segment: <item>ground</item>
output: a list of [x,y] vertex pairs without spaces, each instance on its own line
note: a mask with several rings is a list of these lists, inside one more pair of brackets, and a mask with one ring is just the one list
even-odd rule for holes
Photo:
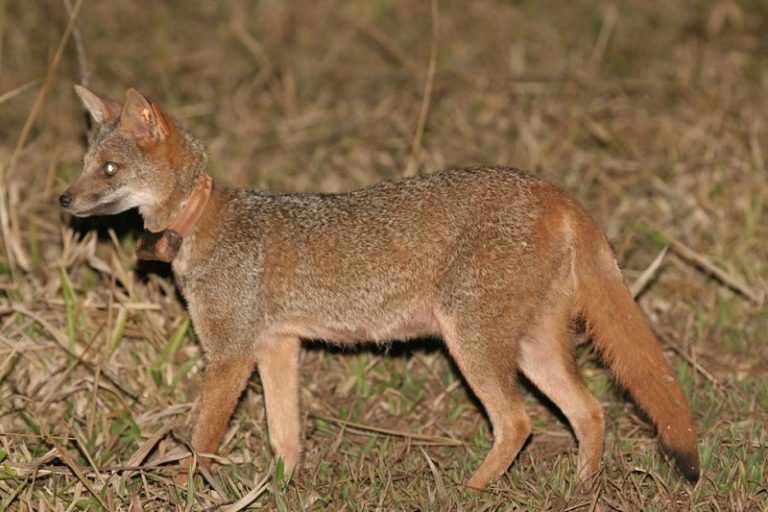
[[[760,0],[675,2],[503,1],[248,1],[0,2],[0,289],[0,510],[200,510],[226,506],[269,510],[768,510],[768,316],[764,305],[768,272],[766,159],[768,150],[768,4]],[[482,494],[464,487],[490,446],[490,426],[438,341],[343,351],[308,343],[302,367],[305,450],[301,473],[288,484],[275,467],[268,447],[260,380],[254,374],[234,416],[217,465],[182,488],[171,480],[188,432],[203,367],[202,355],[167,266],[137,263],[133,250],[141,222],[135,213],[87,221],[70,219],[55,200],[80,168],[85,139],[85,118],[71,86],[79,81],[119,100],[130,85],[150,96],[207,143],[211,175],[225,183],[277,191],[345,191],[386,179],[452,166],[502,164],[525,168],[573,193],[606,231],[629,284],[638,283],[638,298],[689,398],[698,430],[703,474],[697,486],[686,484],[659,451],[652,426],[613,382],[589,343],[575,336],[580,370],[605,409],[607,433],[603,472],[594,491],[579,490],[575,479],[576,443],[563,417],[527,384],[521,383],[534,425],[532,438],[507,473]],[[67,4],[77,15],[77,32],[69,36]]]

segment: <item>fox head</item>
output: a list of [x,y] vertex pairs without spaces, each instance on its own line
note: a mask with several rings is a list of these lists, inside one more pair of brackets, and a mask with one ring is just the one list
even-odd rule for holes
[[76,85],[75,91],[99,128],[84,156],[83,170],[67,190],[59,198],[60,204],[75,216],[108,215],[138,207],[149,228],[161,229],[173,212],[175,206],[185,198],[193,186],[196,175],[204,164],[205,156],[201,146],[187,134],[176,127],[173,121],[162,112],[159,107],[134,89],[128,89],[122,106],[108,99],[100,97],[84,87]]

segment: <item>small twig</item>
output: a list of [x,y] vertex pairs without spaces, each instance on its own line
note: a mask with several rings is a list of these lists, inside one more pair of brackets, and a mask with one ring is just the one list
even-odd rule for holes
[[[87,360],[83,359],[81,355],[68,351],[66,337],[62,331],[56,328],[39,315],[18,304],[12,304],[12,307],[15,312],[28,317],[33,320],[50,333],[56,342],[54,345],[78,361],[91,371],[95,371],[95,365]],[[116,388],[135,401],[139,398],[139,394],[126,388],[120,384],[118,379],[109,372],[102,370],[104,375]]]
[[[78,470],[81,474],[88,475],[98,473],[146,472],[153,470],[166,470],[165,461],[162,463],[157,461],[152,463],[136,466],[131,466],[117,465],[93,467],[81,466],[77,466]],[[9,466],[20,472],[33,472],[41,474],[49,474],[70,473],[73,471],[56,466],[46,465],[39,463],[31,463],[7,462]]]
[[381,55],[387,61],[396,66],[406,68],[416,77],[420,76],[421,71],[420,67],[398,46],[390,39],[386,33],[371,26],[364,25],[355,19],[348,17],[341,18],[351,25],[362,39],[370,43]]
[[439,35],[439,23],[438,0],[432,0],[431,4],[432,20],[432,35],[429,62],[423,96],[420,109],[416,132],[415,132],[411,147],[411,151],[406,166],[404,176],[411,176],[415,174],[416,170],[418,157],[421,151],[423,136],[430,105],[434,82],[438,49]]
[[71,362],[67,368],[60,374],[58,380],[50,388],[50,390],[46,396],[42,399],[41,403],[45,406],[49,404],[56,393],[60,391],[61,387],[75,369],[79,366],[81,361],[87,356],[88,356],[92,348],[95,347],[98,340],[98,335],[92,337],[84,349],[78,356],[71,358]]
[[676,342],[671,337],[656,330],[654,330],[658,338],[659,338],[663,341],[665,346],[669,347],[691,366],[695,371],[699,373],[710,382],[713,386],[717,387],[721,386],[720,382],[705,368],[699,363],[694,360],[678,346]]
[[30,81],[7,92],[0,95],[0,105],[22,94],[37,84],[39,82],[38,78]]
[[659,231],[669,243],[672,250],[683,259],[693,264],[700,269],[711,275],[724,284],[745,296],[758,305],[762,305],[765,297],[765,292],[756,290],[751,287],[739,276],[729,272],[717,266],[713,263],[705,256],[690,248],[664,231],[660,230]]
[[618,16],[618,12],[615,5],[611,4],[605,7],[601,28],[590,58],[588,73],[589,78],[593,79],[596,75],[607,48],[609,42],[617,21]]
[[23,340],[19,339],[7,357],[0,365],[0,377],[2,377],[2,372],[4,371],[5,367],[18,352],[18,350]]
[[48,69],[42,86],[36,98],[30,111],[20,134],[9,164],[4,176],[0,177],[0,181],[5,181],[1,178],[8,178],[13,175],[21,152],[26,143],[27,139],[38,116],[48,92],[52,84],[62,59],[64,51],[71,35],[75,27],[77,18],[81,9],[84,0],[77,0],[70,16],[69,21],[57,47]]
[[[72,37],[75,44],[75,49],[79,74],[79,84],[87,88],[90,86],[90,75],[88,71],[85,47],[79,26],[75,22]],[[82,118],[85,128],[85,132],[88,142],[91,142],[93,135],[93,124],[91,115],[84,110],[82,114]],[[71,0],[62,0],[71,19],[73,15],[73,8]]]
[[455,446],[464,446],[463,442],[459,440],[443,437],[426,435],[381,428],[353,422],[337,418],[328,417],[316,414],[310,416],[320,420],[340,425],[350,431],[356,430],[360,433],[369,432],[419,441],[432,445]]
[[637,298],[645,289],[650,282],[655,278],[663,260],[667,253],[670,246],[665,246],[660,253],[659,253],[651,264],[639,277],[631,286],[630,290],[633,298]]
[[54,439],[65,442],[74,441],[78,440],[74,436],[52,435],[46,435],[34,433],[28,433],[12,432],[0,431],[0,436],[7,437],[15,437],[35,439],[42,440],[42,439],[49,440]]
[[436,466],[423,447],[420,447],[422,454],[426,460],[434,480],[437,494],[437,503],[440,509],[446,510],[445,509],[449,508],[449,500],[445,485],[442,477]]
[[221,496],[225,496],[226,493],[219,483],[217,479],[213,477],[213,475],[209,469],[209,468],[203,465],[196,465],[196,470],[203,478],[206,483],[215,491]]
[[656,485],[664,490],[667,494],[671,494],[669,488],[666,482],[660,476],[657,472],[643,468],[637,467],[633,467],[630,472],[635,473],[639,473],[651,477]]
[[78,0],[49,67],[43,84],[26,119],[7,167],[0,168],[0,233],[2,237],[5,254],[14,285],[18,282],[16,264],[26,269],[30,266],[24,251],[12,234],[17,232],[18,227],[15,223],[15,217],[9,214],[9,203],[11,194],[9,192],[9,182],[15,171],[22,150],[42,107],[45,98],[61,61],[65,47],[73,29],[82,4],[84,0]]
[[255,485],[253,489],[246,494],[237,501],[222,508],[222,512],[237,512],[247,507],[266,491],[270,489],[270,484],[268,483],[271,478],[271,472],[267,472],[265,476]]
[[753,122],[750,131],[750,145],[753,161],[756,168],[761,172],[765,172],[766,165],[760,143],[759,133],[761,126],[760,118],[756,118]]
[[[126,464],[128,466],[139,466],[160,441],[172,431],[173,426],[169,424],[164,427],[160,428],[157,432],[145,441],[128,460]],[[123,478],[127,478],[131,476],[132,472],[127,472]]]
[[5,39],[5,35],[6,11],[6,4],[5,0],[0,0],[0,73],[2,73],[3,63],[3,42]]
[[[89,87],[89,73],[87,67],[87,62],[85,49],[81,33],[77,24],[75,24],[72,35],[75,45],[79,74],[80,84],[85,87]],[[70,0],[63,0],[65,6],[70,17],[73,18],[73,7]]]
[[230,29],[236,38],[251,55],[259,66],[259,72],[256,82],[261,84],[267,82],[273,71],[273,64],[269,56],[260,43],[249,33],[244,24],[245,17],[242,11],[242,4],[238,2],[234,4],[234,8],[230,23]]
[[[50,444],[54,447],[61,461],[68,466],[78,479],[101,505],[105,510],[109,510],[110,508],[106,503],[101,496],[93,487],[86,477],[85,473],[81,469],[81,468],[64,448],[55,443],[51,442]],[[102,478],[98,469],[94,467],[92,471]]]
[[84,455],[90,466],[94,471],[96,475],[101,482],[102,486],[106,485],[106,481],[101,473],[97,468],[94,460],[87,448],[86,443],[81,438],[76,438],[77,447],[82,454]]

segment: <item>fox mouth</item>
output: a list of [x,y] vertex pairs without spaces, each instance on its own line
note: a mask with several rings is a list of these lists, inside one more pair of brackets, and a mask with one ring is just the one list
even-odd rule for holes
[[126,205],[124,199],[119,198],[91,205],[78,205],[76,199],[72,204],[65,208],[68,212],[77,217],[88,217],[98,215],[108,215],[120,213],[130,208],[130,205]]

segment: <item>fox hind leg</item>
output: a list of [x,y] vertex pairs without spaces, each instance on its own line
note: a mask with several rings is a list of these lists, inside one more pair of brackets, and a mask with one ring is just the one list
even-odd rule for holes
[[467,382],[484,407],[492,424],[494,440],[490,451],[481,465],[475,472],[468,483],[469,486],[480,491],[506,471],[517,455],[530,434],[531,422],[524,409],[518,390],[513,355],[500,353],[499,344],[494,342],[501,333],[495,332],[483,332],[475,326],[464,331],[454,328],[450,322],[442,322],[443,326],[442,333],[448,349]]
[[270,441],[274,454],[283,459],[285,475],[289,477],[294,471],[299,461],[301,448],[301,432],[299,402],[299,355],[301,346],[298,337],[282,336],[268,341],[257,351],[258,367],[263,387]]
[[579,479],[584,483],[588,483],[598,472],[603,451],[604,431],[603,411],[601,406],[584,384],[576,367],[568,330],[568,316],[566,311],[542,314],[521,341],[519,349],[519,367],[523,374],[559,408],[570,422],[579,443],[578,470]]

